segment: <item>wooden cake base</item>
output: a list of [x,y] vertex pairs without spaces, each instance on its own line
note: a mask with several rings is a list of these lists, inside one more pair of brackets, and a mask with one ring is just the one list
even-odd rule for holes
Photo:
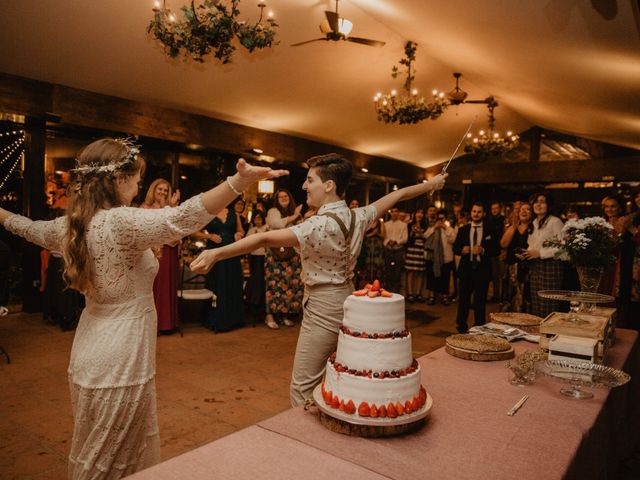
[[320,385],[315,388],[313,396],[318,412],[319,419],[322,425],[334,432],[346,435],[373,438],[401,435],[412,433],[418,430],[426,423],[426,419],[433,405],[433,401],[428,392],[426,403],[419,411],[393,419],[389,418],[377,418],[363,417],[353,414],[347,414],[339,410],[328,407],[323,401]]
[[468,360],[479,361],[496,361],[514,358],[515,354],[513,347],[506,340],[492,337],[487,335],[456,334],[448,337],[445,342],[445,351],[449,354],[456,357]]

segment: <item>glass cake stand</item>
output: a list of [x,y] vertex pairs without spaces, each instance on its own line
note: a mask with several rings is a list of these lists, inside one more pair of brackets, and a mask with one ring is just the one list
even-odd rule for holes
[[599,387],[614,388],[625,384],[630,381],[630,376],[625,372],[602,365],[586,362],[577,362],[566,360],[548,360],[536,362],[535,367],[536,371],[557,381],[570,384],[560,390],[563,395],[576,399],[588,399],[593,397],[593,393],[582,390],[581,387]]
[[560,301],[566,301],[570,303],[570,315],[567,320],[577,324],[587,322],[579,318],[578,312],[589,312],[594,304],[605,303],[611,303],[616,299],[609,295],[587,292],[563,290],[540,290],[537,294],[543,298]]

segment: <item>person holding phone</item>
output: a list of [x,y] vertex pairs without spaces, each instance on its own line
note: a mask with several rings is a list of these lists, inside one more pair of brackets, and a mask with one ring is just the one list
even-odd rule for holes
[[526,311],[530,302],[530,298],[526,288],[527,270],[527,264],[523,255],[528,246],[528,237],[532,229],[532,208],[530,204],[518,201],[514,203],[511,218],[500,241],[500,247],[507,250],[506,264],[508,269],[509,289],[507,295],[508,303],[503,306],[503,310],[521,312]]

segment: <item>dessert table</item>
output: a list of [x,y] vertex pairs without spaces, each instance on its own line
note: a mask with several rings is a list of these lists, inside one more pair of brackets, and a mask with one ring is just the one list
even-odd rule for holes
[[[546,377],[538,377],[533,384],[521,388],[508,383],[509,373],[504,362],[473,362],[449,356],[442,348],[418,359],[422,369],[423,381],[434,403],[426,425],[414,435],[374,439],[347,436],[332,432],[322,426],[314,414],[300,408],[292,409],[240,431],[129,477],[133,479],[287,478],[324,479],[330,478],[457,479],[594,479],[615,478],[620,461],[632,453],[640,434],[640,358],[635,331],[618,329],[616,343],[608,352],[606,364],[631,374],[630,383],[614,389],[593,388],[594,398],[587,400],[573,400],[560,394],[561,385]],[[513,416],[507,416],[507,411],[525,394],[529,395],[528,402]],[[521,341],[514,343],[516,354],[537,345]]]

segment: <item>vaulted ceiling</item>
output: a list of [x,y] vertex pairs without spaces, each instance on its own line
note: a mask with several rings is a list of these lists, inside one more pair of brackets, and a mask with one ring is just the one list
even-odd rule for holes
[[[371,154],[399,159],[424,167],[446,161],[473,117],[478,114],[477,127],[486,126],[486,109],[482,104],[451,107],[436,121],[427,120],[415,125],[388,125],[377,121],[372,100],[374,93],[402,87],[400,80],[391,79],[391,68],[403,55],[403,45],[408,39],[418,43],[415,86],[426,94],[433,88],[448,91],[454,87],[453,71],[463,72],[461,85],[473,99],[495,95],[500,105],[496,110],[497,128],[522,131],[533,125],[579,136],[640,149],[640,14],[637,0],[350,0],[339,2],[340,15],[354,22],[352,35],[386,41],[382,49],[344,42],[318,42],[292,48],[290,44],[319,37],[318,25],[335,3],[329,0],[268,0],[280,26],[277,47],[251,54],[238,50],[232,63],[224,66],[212,59],[203,64],[167,58],[160,45],[145,32],[152,15],[153,0],[116,0],[84,1],[22,0],[2,3],[0,22],[0,72],[8,73],[229,120],[254,127],[319,140]],[[254,21],[258,11],[255,0],[241,0],[241,16]],[[175,11],[187,0],[166,0]]]

